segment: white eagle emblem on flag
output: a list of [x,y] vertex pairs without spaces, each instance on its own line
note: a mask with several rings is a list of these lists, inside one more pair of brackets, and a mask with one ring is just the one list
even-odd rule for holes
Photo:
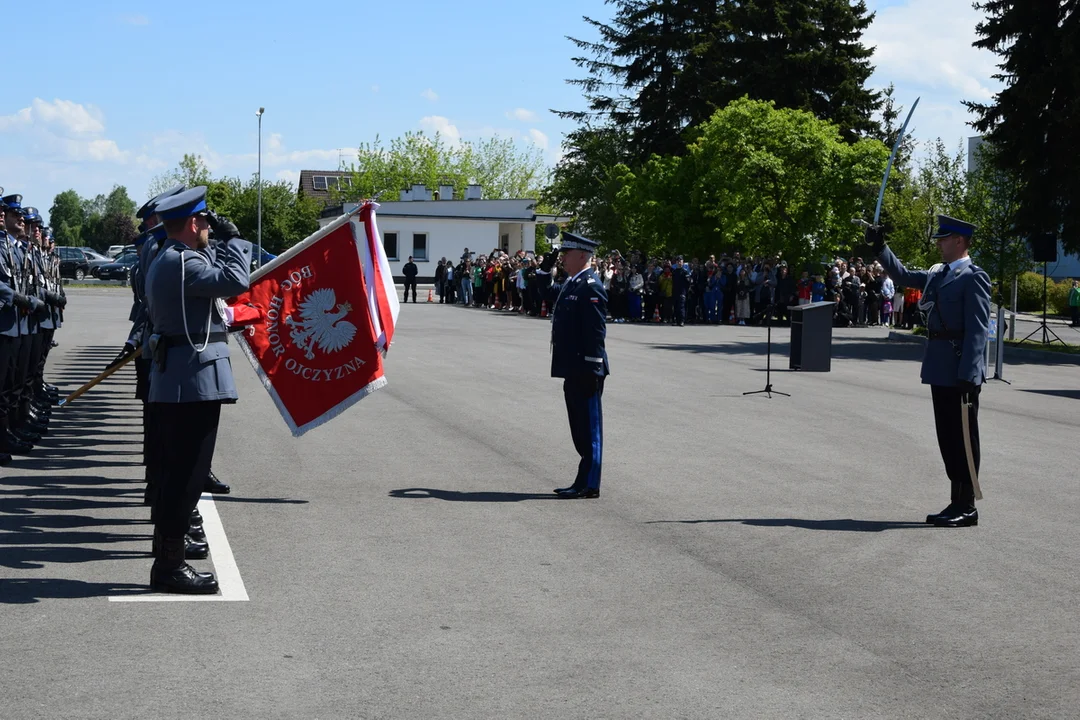
[[325,353],[337,352],[349,345],[355,337],[357,330],[355,325],[343,319],[353,310],[350,303],[337,304],[334,289],[320,288],[309,293],[299,306],[301,320],[297,323],[290,314],[285,319],[285,323],[292,328],[290,335],[293,344],[299,349],[303,350],[307,359],[313,359],[316,346]]

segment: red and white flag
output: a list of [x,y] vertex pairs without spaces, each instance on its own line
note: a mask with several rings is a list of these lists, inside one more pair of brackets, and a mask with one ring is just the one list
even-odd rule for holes
[[389,266],[375,223],[375,203],[365,203],[352,213],[341,216],[254,273],[249,290],[231,303],[235,307],[254,307],[261,317],[240,333],[241,346],[295,437],[332,419],[358,401],[386,384],[382,359],[391,343],[399,306]]

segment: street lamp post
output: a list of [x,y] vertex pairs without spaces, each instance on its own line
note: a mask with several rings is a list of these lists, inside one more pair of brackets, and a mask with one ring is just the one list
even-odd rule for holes
[[257,241],[258,253],[257,266],[261,268],[262,260],[261,220],[262,206],[261,160],[261,119],[265,109],[261,106],[256,113],[258,120],[258,165],[257,178],[258,186],[257,190],[258,198],[257,221]]

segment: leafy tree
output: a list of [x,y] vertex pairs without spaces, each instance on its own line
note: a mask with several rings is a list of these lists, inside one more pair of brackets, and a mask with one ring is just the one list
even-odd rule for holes
[[556,166],[551,182],[541,195],[542,201],[564,214],[576,217],[578,229],[609,248],[622,248],[632,237],[626,218],[616,207],[616,199],[624,184],[619,166],[631,162],[627,150],[628,128],[616,126],[606,126],[594,129],[586,126],[571,132],[566,139],[567,152]]
[[623,171],[624,190],[620,193],[621,209],[628,214],[639,208],[633,221],[657,247],[699,255],[723,249],[736,249],[757,254],[779,254],[795,263],[815,262],[848,250],[861,236],[849,220],[861,211],[866,185],[879,179],[889,152],[880,141],[867,139],[851,144],[845,142],[836,126],[801,110],[775,108],[774,104],[744,98],[719,111],[701,127],[698,139],[688,147],[685,157],[653,158],[639,174]]
[[1012,277],[1031,269],[1030,250],[1025,238],[1018,233],[1013,222],[1019,204],[1021,185],[1014,175],[1000,169],[1001,163],[994,157],[1000,150],[988,143],[983,143],[977,152],[974,171],[969,174],[965,204],[970,221],[978,225],[972,249],[973,259],[988,272],[997,285],[998,296],[994,299],[1001,304],[1008,304]]
[[1000,150],[993,156],[997,167],[1020,180],[1019,197],[1013,217],[1017,233],[1025,236],[1060,230],[1063,243],[1070,251],[1080,251],[1080,179],[1072,166],[1080,150],[1080,127],[1075,120],[1080,114],[1080,74],[1075,70],[1080,62],[1080,16],[1073,1],[987,0],[974,6],[986,12],[986,19],[977,26],[978,39],[973,45],[1000,55],[999,72],[995,77],[1006,85],[990,103],[965,102],[979,117],[972,125]]
[[127,193],[126,187],[120,185],[116,185],[105,199],[103,206],[103,215],[134,216],[137,209],[135,202],[130,199]]
[[56,236],[57,244],[62,245],[82,245],[80,234],[85,218],[82,199],[74,189],[69,189],[56,195],[49,212],[51,226]]
[[430,137],[421,132],[410,132],[391,141],[387,148],[378,137],[373,143],[361,145],[358,149],[357,162],[350,168],[353,174],[352,185],[339,190],[337,200],[351,202],[381,194],[393,194],[414,184],[424,184],[429,187],[448,184],[454,187],[456,197],[462,197],[468,184],[482,184],[486,198],[536,198],[547,179],[542,156],[538,148],[520,149],[511,139],[493,138],[476,143],[465,141],[455,145],[448,142],[438,133]]
[[147,190],[147,200],[177,185],[182,184],[188,187],[193,187],[201,185],[208,185],[212,180],[209,169],[201,156],[196,154],[185,154],[176,167],[153,178]]
[[[270,183],[264,180],[262,195],[262,245],[267,252],[279,254],[317,230],[322,204],[315,199],[298,195],[288,181]],[[246,184],[238,178],[227,178],[211,182],[208,186],[208,205],[217,212],[229,218],[237,225],[242,237],[254,243],[258,237],[258,177],[254,175]]]

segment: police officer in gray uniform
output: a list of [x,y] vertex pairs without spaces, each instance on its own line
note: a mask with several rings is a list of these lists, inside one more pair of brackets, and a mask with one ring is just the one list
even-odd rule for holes
[[[214,593],[218,586],[213,574],[197,573],[185,561],[185,536],[213,457],[222,403],[234,403],[238,396],[233,380],[221,300],[248,290],[252,243],[240,239],[235,226],[207,212],[206,187],[199,186],[165,199],[156,208],[168,236],[146,276],[146,298],[153,331],[147,344],[152,361],[149,398],[162,428],[168,428],[167,442],[163,431],[157,441],[161,468],[158,491],[154,506],[155,560],[151,573],[151,588],[161,591],[187,593]],[[220,246],[212,261],[201,251],[208,246],[211,223]]]
[[4,399],[7,404],[10,452],[27,454],[41,438],[41,433],[46,431],[45,427],[36,423],[30,413],[30,402],[23,402],[23,392],[29,371],[30,357],[35,334],[37,330],[37,319],[46,311],[46,305],[37,295],[29,265],[26,218],[23,214],[22,196],[17,194],[3,196],[5,225],[9,240],[7,250],[16,289],[11,302],[18,308],[16,341],[11,366],[5,381]]
[[883,266],[898,286],[924,288],[919,308],[925,313],[928,336],[921,372],[922,382],[931,386],[938,444],[951,485],[951,501],[942,512],[926,516],[926,522],[941,527],[962,527],[978,525],[975,497],[980,459],[978,423],[979,394],[985,379],[985,362],[990,310],[990,279],[986,272],[973,264],[968,254],[975,226],[962,220],[938,215],[938,230],[934,235],[944,262],[934,266],[928,271],[908,271],[885,243],[884,234],[880,227],[867,228],[867,240],[875,249]]
[[564,395],[573,442],[580,459],[576,479],[570,486],[554,490],[556,494],[565,499],[599,498],[602,466],[603,424],[601,399],[605,380],[610,371],[605,347],[607,295],[600,279],[590,266],[590,260],[598,246],[595,241],[564,231],[561,247],[551,253],[551,263],[546,257],[542,270],[549,274],[557,251],[561,253],[564,267],[571,278],[564,284],[554,305],[552,324],[551,349],[552,353],[551,376],[564,379]]

